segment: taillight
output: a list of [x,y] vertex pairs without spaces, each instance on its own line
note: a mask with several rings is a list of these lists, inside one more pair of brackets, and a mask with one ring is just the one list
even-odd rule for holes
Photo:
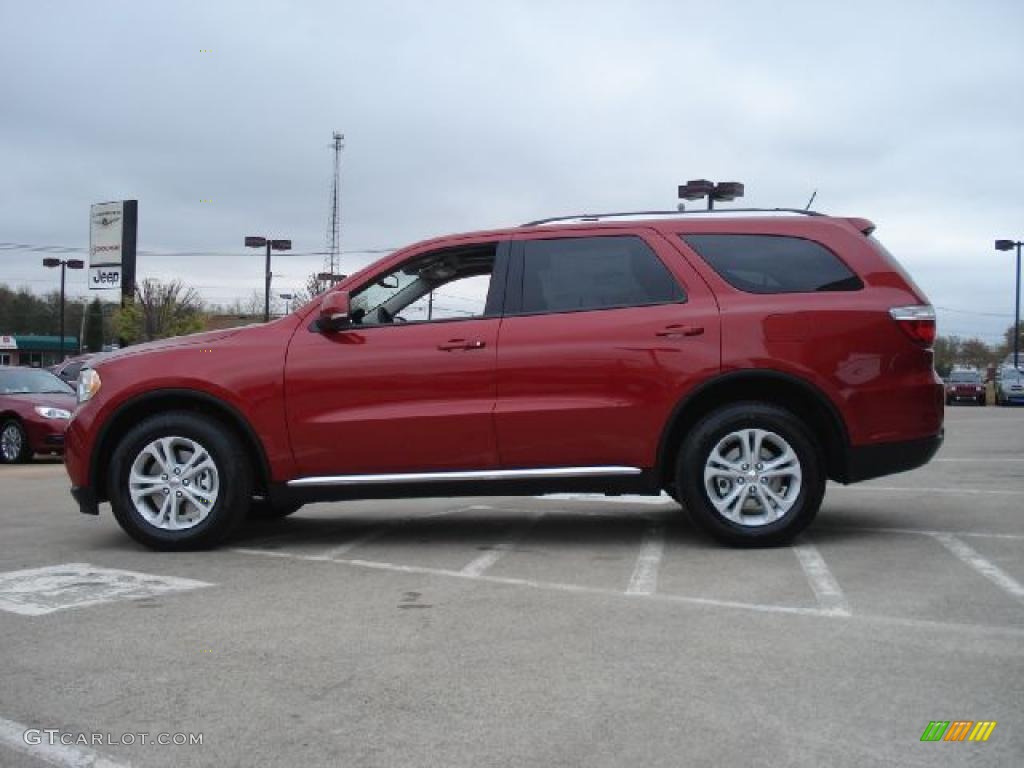
[[933,307],[929,305],[893,307],[889,311],[890,315],[900,328],[915,342],[925,347],[930,348],[935,340],[936,330],[935,312]]

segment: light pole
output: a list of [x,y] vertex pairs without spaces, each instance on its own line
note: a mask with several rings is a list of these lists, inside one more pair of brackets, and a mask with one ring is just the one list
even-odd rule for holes
[[696,200],[707,197],[707,210],[714,210],[714,200],[725,201],[730,201],[744,196],[744,184],[737,182],[721,182],[715,183],[705,179],[689,180],[685,185],[678,186],[678,198],[686,200]]
[[1022,241],[1017,241],[1006,239],[995,240],[995,249],[1001,251],[1008,251],[1016,249],[1015,307],[1014,340],[1014,355],[1013,362],[1014,368],[1019,368],[1020,309],[1021,265],[1021,255]]
[[339,282],[347,277],[345,274],[341,274],[328,272],[321,272],[316,275],[317,280],[323,283],[329,283],[333,286],[335,283]]
[[283,293],[278,295],[280,299],[284,300],[286,303],[286,308],[285,315],[290,314],[291,301],[294,297],[294,294],[288,293]]
[[265,247],[266,251],[265,272],[265,297],[264,322],[269,322],[270,318],[270,290],[272,277],[271,266],[271,250],[291,250],[291,240],[272,240],[264,237],[256,236],[245,236],[245,246],[254,248]]
[[43,258],[43,266],[50,268],[61,267],[60,298],[60,333],[59,354],[61,363],[64,359],[65,315],[65,278],[66,268],[75,269],[82,269],[84,266],[84,261],[77,259],[69,259],[65,260],[56,258]]

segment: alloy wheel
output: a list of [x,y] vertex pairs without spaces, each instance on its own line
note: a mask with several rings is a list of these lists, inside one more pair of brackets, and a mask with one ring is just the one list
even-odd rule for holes
[[204,521],[216,503],[220,489],[220,479],[217,466],[207,449],[193,439],[178,436],[166,436],[151,441],[138,453],[131,466],[128,480],[130,497],[136,511],[149,525],[166,530],[180,530],[192,528]]
[[19,457],[23,448],[22,435],[21,431],[15,423],[9,423],[0,435],[0,452],[6,462],[15,462]]
[[786,515],[798,499],[802,484],[802,472],[799,457],[787,441],[777,433],[763,429],[747,428],[731,432],[719,440],[707,457],[704,468],[704,486],[709,500],[720,516],[731,522],[748,528],[771,524]]

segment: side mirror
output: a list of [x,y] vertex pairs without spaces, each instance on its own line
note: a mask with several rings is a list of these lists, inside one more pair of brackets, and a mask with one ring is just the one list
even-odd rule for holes
[[318,324],[321,330],[332,331],[340,330],[348,326],[350,321],[350,295],[348,291],[330,291],[321,301],[318,316]]

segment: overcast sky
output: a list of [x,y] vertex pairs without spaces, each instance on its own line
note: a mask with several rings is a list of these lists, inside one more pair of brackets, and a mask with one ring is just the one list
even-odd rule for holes
[[[139,276],[184,277],[214,303],[245,297],[262,284],[262,259],[239,246],[246,233],[291,238],[296,252],[324,251],[329,205],[332,130],[344,131],[342,236],[344,250],[389,248],[447,232],[507,225],[562,212],[675,207],[675,185],[692,177],[743,181],[749,206],[803,206],[816,188],[815,209],[871,218],[882,238],[940,308],[940,331],[996,340],[1013,318],[1013,258],[992,248],[995,237],[1024,237],[1024,2],[652,2],[296,2],[0,2],[0,242],[87,247],[89,204],[113,199],[139,199],[139,248],[148,251],[229,251],[239,255],[218,257],[139,256]],[[43,291],[56,284],[57,274],[40,266],[41,254],[0,249],[0,281]],[[275,261],[275,291],[289,291],[322,266],[322,256],[281,256]],[[341,266],[349,272],[372,257],[350,253]],[[71,292],[86,294],[84,273],[70,273]]]

